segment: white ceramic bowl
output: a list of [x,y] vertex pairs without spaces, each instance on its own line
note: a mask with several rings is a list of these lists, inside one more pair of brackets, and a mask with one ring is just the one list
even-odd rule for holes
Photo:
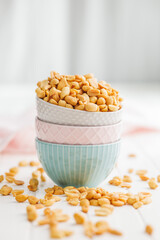
[[36,99],[37,113],[38,118],[44,121],[57,124],[63,125],[84,126],[97,126],[110,125],[115,124],[121,121],[122,117],[122,109],[115,112],[90,112],[72,109],[67,108],[59,106],[46,102],[43,100],[37,97]]
[[59,125],[42,121],[37,118],[36,119],[36,132],[38,139],[47,142],[59,144],[81,145],[92,145],[107,144],[112,143],[117,141],[121,138],[122,128],[122,121],[117,124],[106,126],[97,126],[93,127],[83,126],[73,126]]

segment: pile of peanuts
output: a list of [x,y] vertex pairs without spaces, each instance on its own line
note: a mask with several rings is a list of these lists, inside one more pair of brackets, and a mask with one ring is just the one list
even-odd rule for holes
[[104,81],[97,82],[97,80],[92,73],[84,75],[60,75],[59,73],[52,71],[48,80],[41,81],[37,83],[38,88],[36,90],[37,96],[47,102],[64,107],[72,109],[83,110],[91,112],[106,112],[111,111],[111,112],[120,110],[122,106],[121,105],[121,101],[123,100],[119,95],[118,91],[114,89],[108,84]]
[[[117,235],[123,235],[120,231],[111,228],[107,222],[103,220],[98,221],[95,223],[86,219],[85,215],[89,210],[91,206],[96,206],[95,211],[95,216],[105,217],[113,213],[115,207],[121,207],[127,205],[131,205],[136,209],[152,202],[151,193],[147,192],[140,192],[136,194],[129,193],[115,192],[111,193],[104,189],[99,187],[95,188],[81,187],[77,188],[70,186],[63,188],[59,186],[55,186],[45,189],[45,194],[43,198],[38,198],[32,195],[24,194],[24,189],[14,189],[7,185],[3,185],[0,190],[0,194],[4,196],[12,194],[16,201],[21,203],[28,201],[29,204],[26,208],[27,217],[28,221],[33,222],[38,218],[38,214],[37,210],[44,208],[43,214],[43,218],[37,221],[39,226],[45,225],[49,225],[50,233],[50,238],[61,238],[69,236],[74,233],[72,231],[68,230],[59,229],[58,225],[59,223],[68,221],[71,217],[67,214],[63,214],[61,209],[56,209],[52,210],[50,207],[63,199],[60,196],[66,197],[66,202],[72,206],[76,206],[80,205],[82,213],[75,212],[73,215],[76,224],[81,224],[83,227],[85,235],[91,238],[95,235],[100,235],[106,233]],[[18,173],[20,168],[28,166],[33,167],[37,167],[37,169],[32,172],[32,176],[29,182],[28,188],[30,192],[34,192],[38,190],[39,186],[39,181],[44,182],[46,181],[43,168],[39,166],[39,162],[33,161],[29,163],[25,161],[21,161],[18,166],[11,168],[5,175],[0,175],[0,183],[4,181],[4,179],[10,184],[23,185],[25,181],[19,180],[15,180],[15,177]],[[121,186],[126,183],[131,183],[132,181],[130,176],[125,175],[123,178],[117,176],[110,180],[109,183],[116,186]],[[156,189],[158,185],[155,179],[151,178],[148,182],[149,187],[152,189]],[[148,172],[145,170],[139,170],[135,172],[139,176],[144,176]],[[147,225],[145,230],[147,234],[152,234],[153,228],[149,225]],[[160,182],[160,175],[158,175],[157,182]],[[128,172],[133,172],[133,169],[129,169]]]

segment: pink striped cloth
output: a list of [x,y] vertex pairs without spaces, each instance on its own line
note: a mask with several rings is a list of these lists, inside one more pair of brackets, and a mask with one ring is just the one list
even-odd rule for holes
[[[0,116],[0,152],[5,153],[24,153],[28,154],[35,153],[35,136],[36,138],[35,129],[35,118],[36,114],[34,109],[30,109],[30,110],[26,112],[20,116],[15,117],[7,116]],[[149,113],[143,113],[135,108],[128,106],[125,108],[123,121],[124,121],[123,133],[123,137],[135,134],[145,133],[157,131],[160,131],[159,125],[155,121],[154,123],[155,118],[149,118]]]

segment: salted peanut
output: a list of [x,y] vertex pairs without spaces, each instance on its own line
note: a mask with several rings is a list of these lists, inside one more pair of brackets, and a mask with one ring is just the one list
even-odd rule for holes
[[107,112],[108,110],[108,109],[107,105],[103,104],[105,105],[99,105],[100,110],[107,108]]
[[86,221],[84,224],[84,227],[85,235],[89,237],[90,238],[92,238],[95,232],[94,224],[90,221]]
[[131,177],[126,175],[124,175],[123,180],[125,182],[131,183],[132,181]]
[[40,98],[44,98],[45,96],[45,91],[40,89],[41,88],[37,88],[35,91],[38,97]]
[[128,169],[128,173],[133,173],[134,170],[132,169]]
[[59,100],[58,105],[64,107],[66,106],[66,102],[63,100]]
[[61,198],[57,196],[53,196],[54,201],[56,202],[61,201]]
[[65,214],[56,214],[56,221],[61,222],[65,222],[69,220],[70,219],[69,215]]
[[102,112],[107,112],[108,110],[108,106],[106,106],[106,107],[101,109]]
[[54,193],[54,189],[52,188],[49,188],[45,189],[46,194],[47,193],[49,193],[53,194]]
[[101,98],[98,98],[97,103],[99,105],[104,105],[105,103],[105,99],[103,97],[99,97]]
[[33,196],[29,196],[28,198],[28,202],[32,205],[38,204],[39,200],[37,197]]
[[54,226],[50,226],[50,237],[53,238],[61,238],[69,236],[73,234],[73,232],[72,231],[64,230],[60,230],[58,229]]
[[66,96],[65,99],[65,100],[67,103],[73,105],[71,106],[76,106],[78,99],[74,97],[70,96]]
[[114,207],[112,205],[106,204],[107,205],[102,205],[101,208],[105,208],[108,209],[109,212],[110,210],[111,214],[114,210]]
[[95,206],[99,206],[98,201],[99,200],[93,199],[90,200],[90,205]]
[[74,81],[70,83],[70,87],[74,89],[78,89],[76,90],[80,89],[80,86],[78,82],[74,82]]
[[114,105],[108,105],[109,110],[112,111],[118,111],[119,107]]
[[85,199],[87,194],[87,192],[82,192],[79,197],[80,200]]
[[38,189],[36,185],[31,186],[33,185],[31,185],[26,186],[28,187],[29,191],[36,192]]
[[110,104],[112,107],[113,103],[113,98],[110,96],[106,96],[105,101],[106,99],[106,103],[109,107]]
[[97,208],[99,209],[95,209],[95,215],[98,216],[107,216],[111,214],[113,212],[109,210],[111,209],[105,208]]
[[122,183],[122,179],[119,177],[115,177],[108,182],[112,185],[118,186]]
[[74,218],[77,224],[84,224],[85,220],[85,218],[82,214],[76,213],[74,214]]
[[41,167],[36,169],[38,170],[36,171],[39,171],[42,175],[44,173],[44,169]]
[[139,201],[137,203],[136,201],[133,205],[134,208],[137,209],[141,207],[142,205],[143,207],[143,202]]
[[17,174],[13,173],[9,172],[10,173],[6,172],[5,175],[11,177],[13,177]]
[[145,175],[147,172],[147,170],[137,170],[136,173],[136,175]]
[[148,182],[149,187],[152,189],[156,189],[158,186],[158,185],[155,180],[156,179],[151,178]]
[[29,182],[30,185],[33,186],[38,186],[39,182],[36,178],[31,178]]
[[18,167],[14,167],[9,170],[11,173],[17,174],[19,172],[19,168]]
[[137,157],[135,156],[137,155],[132,153],[128,155],[128,157],[133,158]]
[[101,194],[100,193],[96,193],[93,197],[93,198],[98,200],[99,199],[101,198]]
[[4,180],[4,176],[2,175],[0,175],[0,183]]
[[122,234],[123,233],[119,231],[114,229],[108,228],[107,232],[114,235],[121,236]]
[[93,73],[89,73],[87,74],[86,74],[83,76],[87,79],[94,78],[94,77]]
[[45,216],[47,216],[51,215],[51,209],[49,208],[45,208],[44,211],[43,211]]
[[27,208],[26,207],[28,221],[32,221],[31,222],[37,219],[38,216],[36,210],[35,206],[31,205],[28,205]]
[[52,104],[56,105],[59,104],[55,101],[57,100],[51,99],[48,101]]
[[97,101],[97,97],[93,96],[89,98],[90,102],[92,103],[96,103]]
[[37,84],[39,88],[40,87],[43,91],[49,90],[47,89],[51,88],[51,85],[50,85],[48,80],[44,80],[42,81]]
[[64,107],[68,108],[73,109],[73,106],[70,104],[66,104],[66,106]]
[[87,92],[88,96],[91,96],[89,97],[94,96],[98,96],[96,95],[100,94],[100,90],[96,89],[89,89]]
[[46,179],[44,175],[42,173],[41,176],[41,180],[42,182],[46,182]]
[[107,231],[109,227],[108,223],[105,221],[98,221],[97,223],[96,221],[95,228],[95,234],[98,235],[104,234],[106,231],[107,233]]
[[54,78],[54,80],[53,78],[50,82],[50,85],[53,87],[58,84],[59,84],[59,80]]
[[57,189],[54,191],[54,195],[63,195],[64,193],[63,189]]
[[146,233],[150,235],[153,233],[153,227],[151,225],[147,225],[145,229]]
[[32,173],[32,178],[36,178],[36,180],[39,176],[39,171],[37,170],[33,172]]
[[106,96],[108,96],[108,92],[106,91],[107,90],[102,88],[100,91],[100,93]]
[[157,182],[160,182],[160,175],[158,175],[157,178]]
[[81,193],[86,192],[86,188],[84,187],[79,187],[77,190]]
[[0,190],[0,194],[4,195],[5,196],[9,195],[12,191],[12,188],[7,185],[3,185],[1,189]]
[[64,78],[61,80],[60,81],[57,87],[58,90],[62,90],[64,87],[68,86],[68,84],[66,78]]
[[84,199],[80,200],[80,206],[82,207],[82,211],[85,213],[87,213],[88,212],[90,203],[88,199]]
[[86,199],[90,200],[94,198],[94,196],[96,193],[96,191],[94,190],[89,190],[87,194]]
[[76,206],[79,204],[79,199],[77,198],[72,198],[74,199],[71,199],[67,202],[71,205]]
[[139,175],[139,176],[142,181],[146,181],[149,180],[149,177],[148,177],[144,175]]
[[82,88],[82,89],[84,92],[88,92],[89,90],[93,89],[93,88],[87,85],[83,85]]
[[125,188],[131,188],[131,185],[127,184],[129,183],[124,182],[120,184],[120,187]]
[[18,194],[20,195],[16,195],[15,198],[17,202],[24,202],[28,199],[28,195]]
[[118,200],[113,200],[113,198],[111,202],[112,204],[113,205],[119,207],[124,205],[124,201]]
[[24,160],[22,161],[20,161],[18,165],[20,166],[18,167],[24,167],[28,166],[28,162]]
[[24,181],[20,180],[18,180],[14,179],[14,183],[17,185],[24,185]]
[[35,166],[39,166],[41,164],[39,162],[35,161],[31,161],[30,164],[30,166],[33,166],[31,167]]
[[12,183],[14,182],[14,177],[6,176],[5,178],[7,182]]
[[46,206],[47,207],[52,206],[55,202],[55,200],[49,199],[51,200],[41,199],[40,198],[40,203]]
[[35,207],[37,210],[40,209],[44,208],[44,205],[39,203],[35,205]]
[[87,81],[89,82],[90,86],[91,86],[96,89],[98,88],[98,83],[96,78],[88,78]]
[[133,205],[135,203],[139,201],[139,196],[135,196],[137,195],[128,197],[127,202],[129,205]]
[[15,197],[17,196],[15,195],[19,195],[24,193],[24,190],[16,189],[15,190],[11,190],[13,191],[11,192],[14,198]]
[[77,110],[84,110],[85,109],[85,105],[83,104],[81,105],[76,105],[75,108]]
[[51,193],[46,193],[44,197],[44,199],[49,200],[54,198],[53,194]]
[[48,218],[46,218],[38,221],[38,225],[46,225],[50,223],[50,219]]
[[83,75],[75,75],[75,79],[77,79],[83,81],[86,79]]
[[91,112],[96,112],[97,110],[97,105],[93,103],[87,103],[85,106],[85,110]]
[[106,198],[102,198],[98,199],[98,205],[103,206],[103,205],[110,204],[110,201]]
[[144,198],[140,201],[145,205],[150,204],[152,201],[151,197],[145,197],[147,198]]
[[70,94],[70,88],[68,87],[64,87],[61,92],[60,94],[60,98],[63,99]]

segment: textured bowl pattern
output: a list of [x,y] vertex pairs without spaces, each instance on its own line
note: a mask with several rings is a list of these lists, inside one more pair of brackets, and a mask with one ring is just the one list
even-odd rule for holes
[[52,143],[78,145],[89,145],[106,144],[118,141],[121,137],[122,129],[122,124],[121,122],[117,124],[113,125],[104,126],[92,127],[70,126],[63,125],[59,125],[42,121],[37,118],[36,119],[36,132],[38,139],[48,142]]
[[121,110],[114,112],[91,112],[83,111],[72,109],[67,108],[51,104],[37,97],[36,100],[37,110],[37,114],[38,118],[44,121],[57,124],[63,125],[84,126],[99,126],[115,124],[121,121],[122,117],[122,110]]
[[38,157],[44,169],[50,178],[57,184],[63,187],[68,186],[73,186],[78,187],[83,186],[94,187],[101,183],[109,174],[113,168],[115,164],[119,154],[120,142],[112,143],[114,144],[98,145],[66,145],[47,143],[36,139],[36,146]]

